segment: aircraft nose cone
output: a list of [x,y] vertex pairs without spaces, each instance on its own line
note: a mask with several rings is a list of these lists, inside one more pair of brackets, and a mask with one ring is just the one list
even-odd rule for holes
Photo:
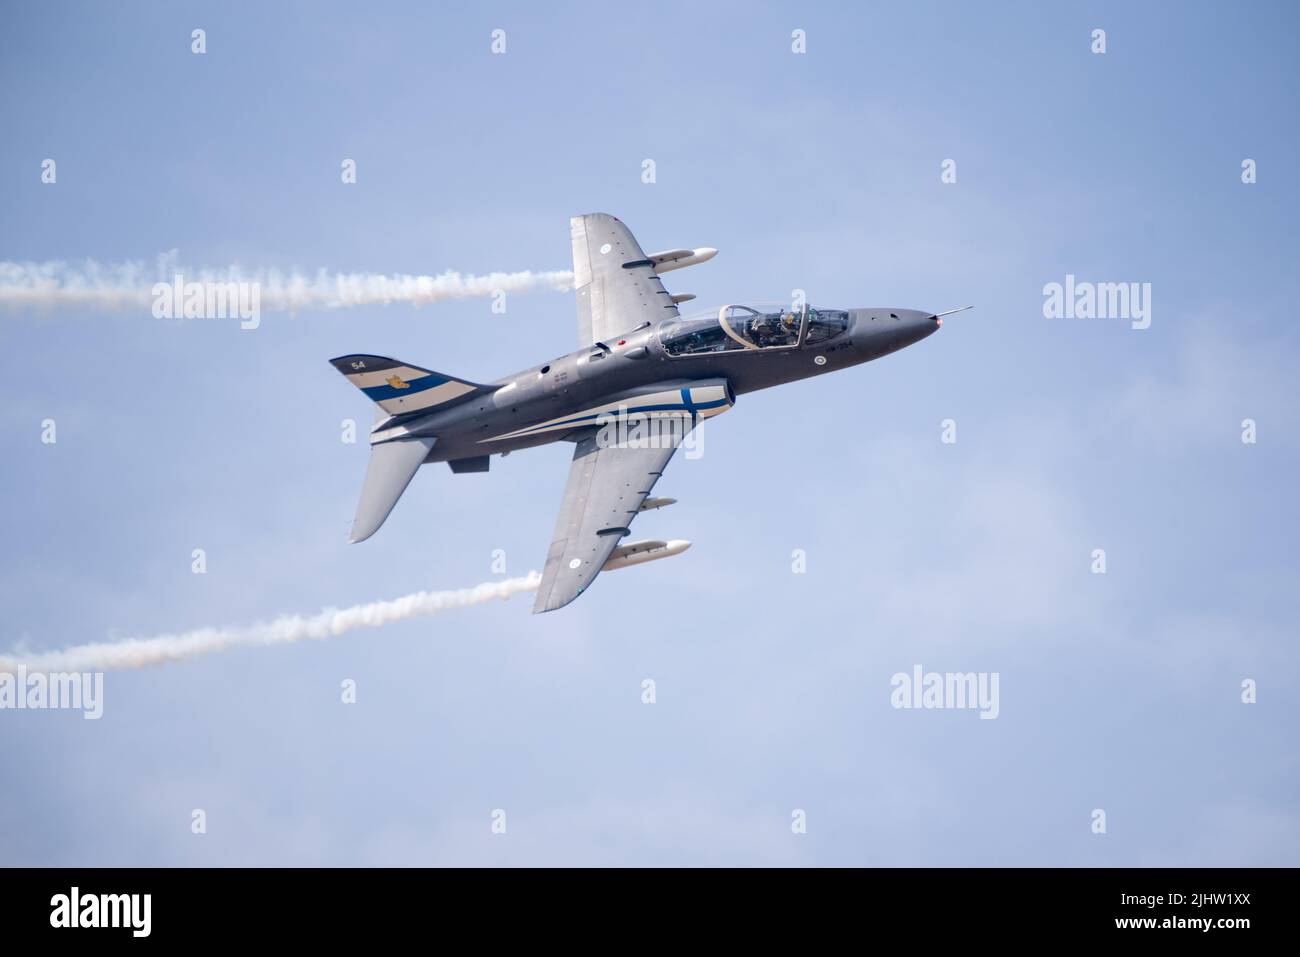
[[908,346],[925,338],[938,330],[941,318],[933,312],[889,307],[853,310],[855,339],[868,351],[883,354]]
[[903,317],[906,337],[910,342],[916,342],[938,331],[942,321],[939,317],[932,313],[917,311],[911,311]]

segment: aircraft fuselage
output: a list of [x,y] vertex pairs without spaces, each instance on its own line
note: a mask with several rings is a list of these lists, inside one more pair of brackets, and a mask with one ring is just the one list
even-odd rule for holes
[[847,328],[827,340],[809,343],[806,329],[796,345],[673,355],[661,339],[661,324],[647,323],[608,342],[596,344],[523,370],[491,384],[500,388],[487,395],[420,416],[391,419],[376,426],[372,442],[398,436],[438,436],[425,462],[470,460],[567,439],[577,430],[584,412],[640,396],[655,395],[711,380],[728,384],[730,397],[838,370],[875,359],[923,339],[938,329],[942,322],[931,312],[893,308],[849,309]]

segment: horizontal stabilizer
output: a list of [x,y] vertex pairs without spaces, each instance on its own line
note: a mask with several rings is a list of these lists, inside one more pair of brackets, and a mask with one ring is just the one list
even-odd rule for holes
[[397,440],[373,446],[362,491],[349,541],[355,543],[363,541],[375,533],[382,525],[437,440],[433,436]]
[[498,386],[484,385],[449,376],[390,358],[372,355],[357,354],[331,359],[331,364],[353,384],[391,416],[428,410],[453,404],[474,396],[493,392]]

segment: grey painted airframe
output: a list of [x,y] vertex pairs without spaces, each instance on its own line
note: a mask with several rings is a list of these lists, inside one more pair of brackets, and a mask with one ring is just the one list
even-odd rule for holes
[[332,365],[380,407],[370,436],[372,452],[349,541],[360,542],[377,532],[422,463],[447,462],[455,473],[488,471],[491,456],[558,441],[575,443],[572,464],[533,613],[560,609],[581,594],[602,571],[675,555],[690,545],[682,540],[621,543],[638,512],[671,504],[673,499],[647,498],[675,451],[698,422],[730,410],[738,395],[838,370],[884,356],[933,334],[948,314],[897,308],[824,309],[801,304],[769,309],[733,304],[697,317],[682,318],[677,305],[695,297],[668,293],[659,275],[713,258],[716,249],[677,249],[646,255],[628,228],[615,217],[597,212],[570,220],[580,347],[575,351],[485,385],[385,357],[356,353],[331,360]]

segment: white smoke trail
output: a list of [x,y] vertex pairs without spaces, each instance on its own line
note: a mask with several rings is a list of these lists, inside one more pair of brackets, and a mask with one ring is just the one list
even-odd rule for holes
[[313,616],[288,615],[254,625],[199,629],[182,633],[88,644],[26,656],[14,652],[0,656],[0,672],[16,673],[20,667],[29,672],[95,672],[135,668],[177,661],[234,647],[285,644],[308,638],[323,639],[358,628],[375,628],[395,622],[432,615],[445,610],[472,606],[538,589],[542,577],[534,571],[522,577],[481,584],[475,587],[457,590],[420,592],[393,599],[339,609],[325,609]]
[[434,275],[317,272],[313,274],[272,270],[246,270],[236,265],[222,268],[186,268],[179,265],[175,251],[160,256],[152,269],[140,262],[101,264],[89,259],[78,266],[61,261],[41,262],[0,261],[0,306],[98,306],[115,309],[131,306],[148,306],[154,298],[155,283],[172,283],[178,274],[187,283],[255,283],[259,287],[262,307],[281,310],[316,308],[333,309],[400,302],[419,306],[441,301],[547,289],[562,291],[573,289],[572,271],[517,272],[476,275],[447,271]]

